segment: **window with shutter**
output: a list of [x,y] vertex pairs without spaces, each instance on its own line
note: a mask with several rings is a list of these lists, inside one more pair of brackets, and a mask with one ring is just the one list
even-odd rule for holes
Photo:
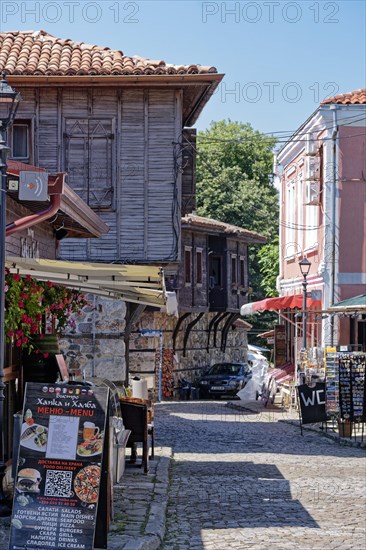
[[185,282],[185,286],[190,286],[192,282],[192,248],[190,247],[185,247],[184,252],[184,264]]
[[114,184],[114,163],[113,146],[114,142],[113,119],[100,119],[91,118],[87,119],[65,119],[65,169],[68,174],[68,183],[89,206],[97,210],[109,209],[113,208]]

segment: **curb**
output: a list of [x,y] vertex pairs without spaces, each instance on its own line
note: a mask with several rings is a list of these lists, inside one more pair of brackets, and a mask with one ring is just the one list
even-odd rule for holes
[[158,462],[156,469],[155,479],[151,502],[149,507],[148,518],[143,535],[135,536],[117,535],[108,541],[108,549],[129,550],[158,550],[161,546],[165,535],[166,525],[166,512],[168,500],[169,473],[171,450],[167,448],[161,449],[160,456],[155,455]]

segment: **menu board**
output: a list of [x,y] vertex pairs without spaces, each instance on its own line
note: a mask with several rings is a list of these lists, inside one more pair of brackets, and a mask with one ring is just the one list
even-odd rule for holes
[[325,367],[326,389],[326,411],[330,416],[338,414],[339,410],[339,379],[338,375],[339,367],[339,362],[337,353],[335,347],[330,347],[325,349]]
[[27,383],[25,393],[18,463],[14,491],[14,501],[11,525],[10,550],[47,549],[92,550],[94,546],[95,529],[101,477],[109,389],[105,387]]

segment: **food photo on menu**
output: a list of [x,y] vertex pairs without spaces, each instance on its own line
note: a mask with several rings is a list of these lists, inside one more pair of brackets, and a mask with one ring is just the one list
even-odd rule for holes
[[31,409],[27,409],[24,416],[21,432],[20,441],[21,446],[28,449],[32,451],[42,452],[46,452],[47,443],[48,437],[48,427],[40,424],[36,422],[33,416]]
[[104,432],[100,430],[101,429],[92,422],[85,421],[79,430],[80,433],[79,438],[79,443],[77,447],[77,454],[79,457],[88,456],[95,456],[101,454],[103,449]]

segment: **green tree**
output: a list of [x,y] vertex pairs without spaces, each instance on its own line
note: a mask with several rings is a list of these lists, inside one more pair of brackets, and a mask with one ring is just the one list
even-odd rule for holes
[[[227,120],[212,122],[209,129],[199,133],[197,152],[197,212],[201,215],[239,226],[259,233],[267,238],[268,243],[258,259],[259,246],[250,247],[250,284],[254,290],[254,300],[275,292],[275,274],[270,275],[267,269],[274,257],[277,244],[279,210],[278,193],[274,186],[272,170],[275,139],[253,129],[251,125]],[[273,283],[272,292],[268,286]]]
[[266,296],[270,297],[277,295],[276,288],[276,281],[279,271],[279,259],[278,255],[279,249],[279,244],[278,237],[275,237],[271,242],[261,247],[258,253],[258,263],[260,268],[261,280],[261,286]]

